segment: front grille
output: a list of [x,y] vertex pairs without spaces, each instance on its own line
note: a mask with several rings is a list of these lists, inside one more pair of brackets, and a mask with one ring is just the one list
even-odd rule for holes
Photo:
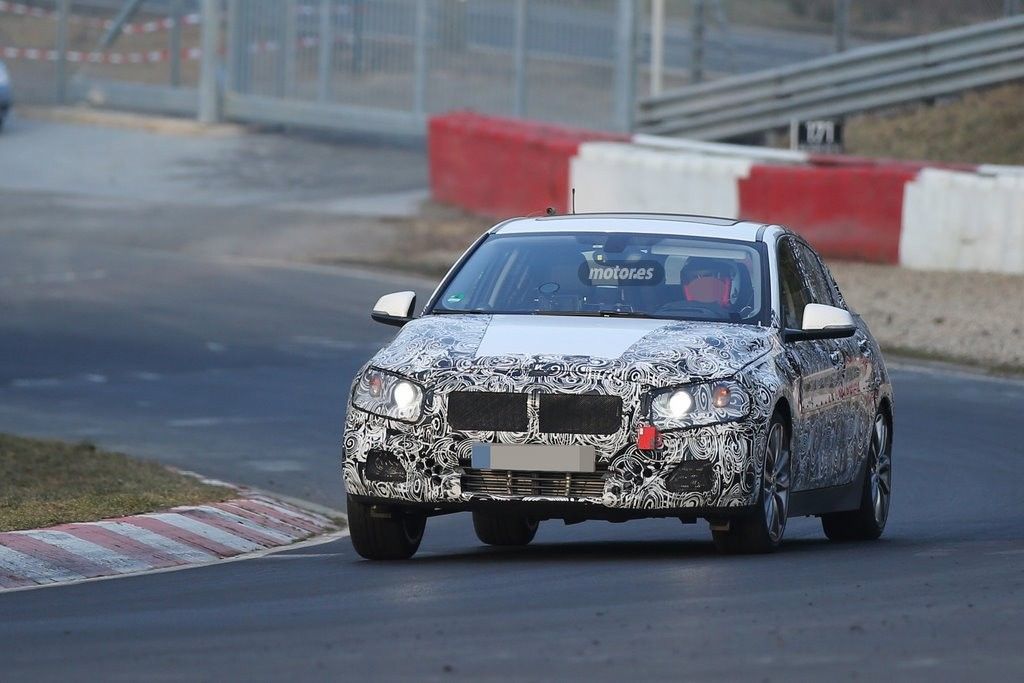
[[495,495],[516,496],[581,497],[602,497],[604,489],[603,472],[585,473],[532,472],[500,470],[487,470],[466,468],[461,479],[463,493],[475,493]]
[[448,394],[448,422],[455,430],[488,431],[503,431],[522,432],[528,429],[527,402],[527,394],[496,392],[470,392],[458,391]]
[[543,433],[582,434],[614,434],[620,429],[622,416],[622,401],[620,397],[611,395],[583,394],[542,394],[540,398],[539,417],[539,429]]

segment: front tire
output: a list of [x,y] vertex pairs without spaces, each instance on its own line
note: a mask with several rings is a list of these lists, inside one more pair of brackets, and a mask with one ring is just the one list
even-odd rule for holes
[[753,554],[775,552],[781,543],[787,522],[790,485],[791,481],[790,430],[783,416],[777,411],[769,424],[761,477],[761,487],[754,513],[748,517],[732,520],[727,530],[713,530],[712,535],[717,550],[724,554]]
[[826,514],[821,516],[824,533],[832,541],[876,540],[882,535],[887,521],[891,496],[892,469],[891,464],[891,419],[886,412],[880,410],[876,415],[872,431],[867,462],[867,475],[865,479],[859,508],[852,511]]
[[479,540],[484,544],[499,546],[525,546],[533,540],[539,526],[539,522],[524,515],[504,514],[498,514],[475,511],[472,514],[474,530]]
[[424,532],[426,518],[423,514],[397,508],[386,511],[374,510],[373,506],[362,503],[349,495],[347,499],[348,522],[351,540],[356,551],[362,557],[372,560],[398,560],[411,558],[418,549]]

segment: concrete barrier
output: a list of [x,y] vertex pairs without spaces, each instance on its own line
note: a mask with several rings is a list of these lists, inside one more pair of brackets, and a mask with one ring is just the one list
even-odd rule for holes
[[627,139],[621,136],[509,118],[483,116],[472,112],[456,112],[430,118],[428,144],[431,190],[434,198],[487,216],[502,217],[517,215],[542,214],[549,206],[562,214],[568,210],[569,182],[569,163],[582,141]]
[[736,217],[781,224],[803,234],[825,257],[905,265],[913,268],[985,271],[1024,274],[1024,167],[915,163],[844,156],[826,156],[718,143],[700,143],[641,135],[628,139],[600,133],[468,113],[457,113],[431,119],[429,146],[433,197],[492,217],[538,214],[549,206],[562,213],[569,209],[571,187],[576,189],[577,212],[624,211],[686,213]]
[[1012,172],[991,176],[936,169],[925,169],[906,186],[900,236],[899,263],[914,268],[936,270],[984,271],[1018,274],[1024,274],[1024,173]]

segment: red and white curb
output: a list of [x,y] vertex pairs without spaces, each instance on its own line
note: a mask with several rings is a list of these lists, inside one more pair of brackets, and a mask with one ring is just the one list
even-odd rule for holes
[[328,517],[264,495],[251,494],[224,502],[195,506],[183,506],[164,511],[93,522],[64,524],[46,529],[0,533],[0,591],[191,566],[286,546],[334,531],[338,526]]

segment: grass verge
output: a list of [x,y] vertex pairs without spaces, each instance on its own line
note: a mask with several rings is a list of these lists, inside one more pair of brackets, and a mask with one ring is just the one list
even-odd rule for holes
[[41,528],[63,523],[89,521],[154,511],[179,505],[207,503],[229,499],[236,493],[232,488],[205,484],[196,479],[170,470],[156,463],[136,459],[123,454],[98,450],[93,444],[30,439],[0,433],[0,531]]

